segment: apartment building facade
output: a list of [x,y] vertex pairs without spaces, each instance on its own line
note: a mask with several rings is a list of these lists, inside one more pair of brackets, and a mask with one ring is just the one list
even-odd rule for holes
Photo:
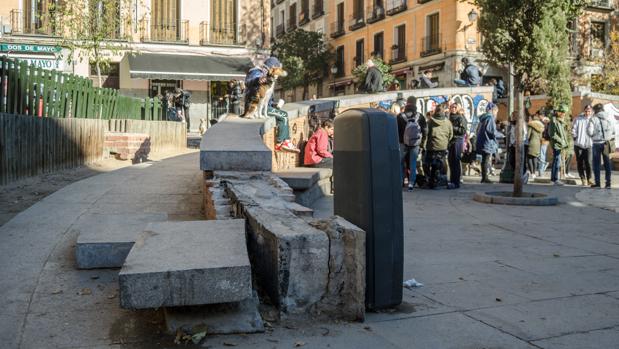
[[[118,0],[118,16],[128,16],[110,37],[110,42],[119,42],[124,49],[118,54],[107,53],[111,60],[110,67],[104,71],[104,87],[118,88],[123,94],[144,97],[156,97],[176,88],[181,88],[192,93],[190,114],[193,128],[197,128],[199,119],[212,116],[216,109],[221,107],[223,97],[227,92],[227,82],[233,79],[243,79],[248,68],[268,54],[270,43],[270,4],[264,0],[207,0],[203,1],[183,0]],[[0,54],[27,60],[31,63],[47,69],[56,69],[90,77],[98,84],[94,67],[88,61],[70,60],[67,49],[59,46],[60,41],[57,30],[51,23],[50,18],[61,21],[52,10],[59,0],[0,0],[0,22],[2,29],[0,39]],[[84,0],[84,4],[96,2],[101,0]]]
[[[432,71],[434,81],[441,87],[453,86],[453,80],[458,78],[462,69],[461,58],[467,57],[481,68],[485,83],[494,78],[507,80],[507,73],[505,69],[484,63],[481,47],[482,38],[477,29],[479,10],[470,4],[456,0],[337,0],[333,1],[307,0],[272,0],[272,29],[275,40],[288,31],[298,28],[323,32],[334,50],[336,58],[331,71],[337,72],[324,79],[323,83],[313,87],[310,93],[326,96],[356,93],[361,82],[355,80],[352,73],[354,68],[375,56],[381,57],[391,67],[401,89],[408,89],[423,71]],[[571,24],[572,34],[571,50],[575,83],[587,82],[592,74],[600,74],[605,49],[609,44],[609,33],[617,28],[619,0],[593,0],[580,18]],[[305,9],[316,7],[316,2],[323,13],[314,20],[314,12],[307,18]],[[287,97],[294,100],[299,98],[299,92],[288,91]]]

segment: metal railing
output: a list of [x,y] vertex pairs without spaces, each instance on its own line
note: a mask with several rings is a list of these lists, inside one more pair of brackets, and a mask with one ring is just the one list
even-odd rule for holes
[[385,18],[385,11],[383,7],[374,5],[373,6],[369,6],[366,10],[367,16],[366,22],[369,24],[377,22]]
[[406,50],[407,44],[402,44],[404,45],[394,45],[391,50],[391,55],[390,64],[395,64],[399,63],[404,62],[407,60],[406,54]]
[[241,40],[239,40],[240,34],[235,25],[212,25],[207,21],[202,21],[200,24],[200,44],[203,45],[213,44],[218,45],[239,45]]
[[285,32],[284,28],[284,24],[280,24],[276,26],[275,31],[276,37],[281,37],[284,33]]
[[188,20],[174,20],[158,22],[152,22],[148,19],[144,19],[139,22],[140,34],[140,40],[144,42],[171,42],[188,43]]
[[441,44],[441,40],[442,34],[440,33],[436,33],[422,38],[422,46],[420,56],[424,57],[440,53],[442,52]]
[[310,21],[310,17],[309,8],[304,8],[299,14],[299,20],[298,25],[301,26],[305,25],[306,24]]
[[344,23],[343,21],[339,21],[331,23],[330,28],[331,29],[330,34],[331,38],[336,38],[345,34]]
[[407,8],[407,0],[388,0],[387,3],[386,10],[386,14],[391,16],[397,14],[406,10]]
[[349,23],[349,30],[352,31],[356,30],[365,26],[365,22],[364,15],[363,13],[358,13],[350,16]]
[[297,27],[296,16],[290,16],[288,21],[287,32],[290,32],[296,29]]
[[594,7],[601,8],[610,9],[612,4],[610,0],[590,0],[589,4],[587,5],[590,7]]
[[55,35],[56,31],[56,19],[53,13],[51,13],[43,17],[37,16],[33,17],[30,21],[26,21],[24,12],[17,9],[10,10],[10,19],[11,29],[13,34],[25,34],[48,35]]

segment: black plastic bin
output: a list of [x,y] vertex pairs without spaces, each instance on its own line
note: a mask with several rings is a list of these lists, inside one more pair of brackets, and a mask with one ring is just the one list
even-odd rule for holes
[[366,308],[371,309],[394,307],[402,302],[403,263],[403,220],[399,146],[396,117],[375,109],[350,109],[335,118],[334,153],[334,166],[333,170],[335,194],[334,201],[334,213],[346,219],[366,231]]

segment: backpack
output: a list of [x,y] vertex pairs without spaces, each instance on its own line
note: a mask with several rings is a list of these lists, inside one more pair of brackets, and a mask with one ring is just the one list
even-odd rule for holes
[[418,116],[414,116],[408,120],[404,132],[403,139],[404,145],[412,147],[420,145],[422,136],[421,128],[418,121]]

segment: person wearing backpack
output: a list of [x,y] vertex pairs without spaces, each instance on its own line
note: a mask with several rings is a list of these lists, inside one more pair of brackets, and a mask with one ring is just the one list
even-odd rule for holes
[[448,114],[448,107],[446,102],[437,107],[435,112],[428,124],[427,149],[426,161],[430,162],[430,168],[429,185],[430,189],[434,189],[437,185],[439,181],[439,177],[442,171],[449,144],[453,137],[453,128],[447,114]]
[[425,178],[423,171],[422,169],[418,174],[417,167],[422,164],[418,160],[420,153],[424,150],[427,134],[427,124],[423,115],[417,112],[417,99],[413,96],[409,96],[404,107],[404,112],[398,116],[398,128],[400,132],[400,140],[403,151],[402,162],[402,172],[404,178],[406,160],[408,160],[409,168],[408,192],[412,191],[416,182]]
[[453,130],[453,138],[449,144],[448,153],[448,161],[450,172],[450,182],[448,186],[449,189],[455,189],[460,188],[461,176],[461,160],[465,142],[465,137],[467,130],[467,122],[464,116],[464,109],[458,104],[454,103],[449,106],[450,113],[449,120],[451,122]]
[[605,112],[602,104],[597,103],[593,108],[594,116],[590,118],[588,125],[587,132],[592,139],[593,167],[593,171],[595,183],[590,187],[595,188],[601,188],[601,160],[603,160],[605,172],[605,189],[611,189],[611,168],[610,155],[615,149],[615,134],[614,119]]

